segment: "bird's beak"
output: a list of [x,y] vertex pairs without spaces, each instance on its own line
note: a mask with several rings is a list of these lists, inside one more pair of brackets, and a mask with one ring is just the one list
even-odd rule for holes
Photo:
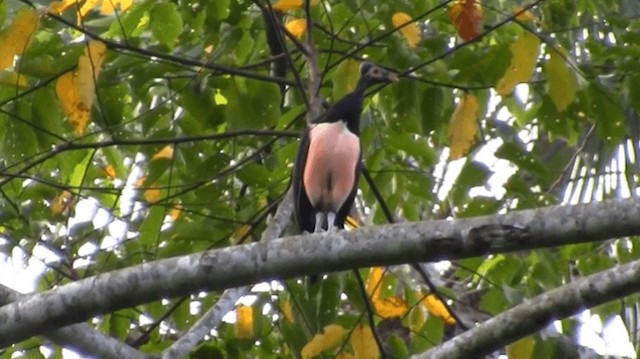
[[388,82],[395,82],[399,81],[399,78],[397,74],[393,72],[387,72],[386,78]]

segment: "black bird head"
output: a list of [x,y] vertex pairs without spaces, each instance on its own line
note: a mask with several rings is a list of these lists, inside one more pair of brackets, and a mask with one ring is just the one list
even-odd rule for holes
[[360,64],[360,71],[361,77],[358,85],[359,88],[364,89],[369,86],[380,83],[385,83],[398,81],[398,76],[394,73],[384,69],[369,62],[365,61]]
[[345,121],[349,130],[353,133],[359,135],[359,123],[365,90],[369,87],[376,84],[398,81],[398,76],[394,73],[384,69],[369,62],[365,61],[360,66],[360,78],[354,91],[346,95],[331,107],[317,119],[312,122],[316,123]]

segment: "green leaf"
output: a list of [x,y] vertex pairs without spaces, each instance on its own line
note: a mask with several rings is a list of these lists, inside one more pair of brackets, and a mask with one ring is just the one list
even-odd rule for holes
[[[216,230],[216,222],[212,221],[209,223],[185,221],[179,221],[167,230],[167,235],[173,243],[176,243],[174,250],[167,251],[167,254],[172,253],[173,255],[189,253],[190,249],[185,246],[185,243],[202,242],[212,243],[215,238]],[[219,216],[223,216],[226,214],[216,213]],[[168,248],[173,248],[173,245],[169,245]],[[228,241],[224,241],[223,245],[229,242]]]
[[51,106],[52,103],[56,103],[57,100],[52,89],[48,90],[37,91],[33,96],[32,103],[32,114],[35,125],[44,130],[45,131],[35,131],[39,143],[41,148],[48,148],[57,143],[58,139],[51,134],[59,135],[63,133],[63,128],[62,123],[63,119],[57,106]]
[[519,171],[523,171],[536,176],[546,186],[552,181],[553,177],[547,164],[529,152],[527,152],[519,145],[512,142],[505,142],[496,152],[496,156],[510,161],[518,167]]
[[182,302],[174,311],[171,317],[172,320],[175,324],[179,330],[186,330],[192,325],[191,321],[192,317],[190,313],[190,303],[188,300]]
[[636,74],[631,74],[626,77],[625,85],[628,87],[629,105],[637,111],[640,111],[640,75]]
[[435,346],[436,343],[440,343],[444,335],[444,322],[439,318],[433,316],[429,316],[425,322],[425,323],[420,331],[423,334],[419,336],[415,336],[411,344],[411,352],[423,352]]
[[335,309],[340,306],[340,298],[342,286],[338,275],[330,274],[327,278],[321,281],[321,287],[320,304],[318,307],[318,311],[317,315],[319,328],[333,323],[338,313]]
[[127,336],[130,331],[129,326],[131,322],[132,311],[129,309],[125,309],[110,314],[108,322],[109,324],[109,335],[120,340],[124,340]]
[[85,155],[79,163],[74,166],[73,171],[69,179],[69,186],[74,187],[79,187],[82,185],[85,175],[88,170],[89,162],[93,156],[94,152],[90,150],[84,151]]
[[470,202],[465,204],[462,209],[457,213],[460,218],[479,216],[493,214],[497,212],[501,205],[501,202],[492,197],[484,197],[480,196],[478,197],[474,197]]
[[140,2],[136,1],[133,6],[129,10],[119,17],[118,21],[113,21],[107,33],[107,37],[112,38],[120,38],[129,39],[132,37],[137,37],[145,31],[149,23],[149,11],[152,5],[156,3],[155,1],[148,0]]
[[120,125],[124,121],[129,120],[131,116],[131,111],[128,105],[130,98],[131,89],[127,83],[117,83],[110,86],[106,86],[98,89],[100,95],[100,99],[102,103],[101,109],[103,113],[104,120],[107,127],[112,128]]
[[[220,349],[215,345],[210,342],[205,341],[196,348],[196,350],[191,353],[190,356],[191,359],[224,359],[225,357],[221,349]],[[212,2],[215,3],[216,1]]]
[[534,351],[535,346],[536,342],[532,336],[528,336],[508,345],[506,348],[507,357],[510,359],[527,359],[531,358]]
[[[214,99],[215,94],[213,89],[208,87],[203,87],[199,81],[194,81],[188,86],[185,85],[179,96],[180,101],[185,110],[191,115],[190,118],[197,119],[191,129],[186,131],[187,133],[202,134],[203,124],[207,127],[214,128],[218,125],[224,122],[224,112],[216,106]],[[185,125],[181,123],[181,126],[186,129]],[[199,126],[198,130],[194,126]],[[206,119],[208,121],[202,121]]]
[[463,167],[449,195],[454,204],[462,204],[463,200],[468,197],[468,193],[471,188],[477,186],[484,185],[492,173],[490,169],[483,163],[475,161],[467,161]]
[[[567,61],[559,52],[560,48],[550,49],[550,59],[545,63],[544,68],[547,79],[547,92],[554,103],[558,112],[564,112],[570,103],[574,101],[578,87],[578,81],[574,70],[568,66]],[[565,50],[561,52],[567,57]]]
[[11,164],[14,164],[24,160],[27,156],[32,155],[39,150],[38,143],[36,136],[38,129],[34,127],[31,121],[29,120],[31,111],[27,107],[29,103],[24,102],[18,104],[15,113],[16,116],[7,121],[4,133],[0,133],[0,152],[4,160]]
[[153,34],[157,41],[169,47],[170,49],[173,48],[176,40],[183,30],[183,21],[175,3],[156,3],[153,7],[150,14],[150,26]]
[[254,185],[267,187],[272,183],[269,171],[262,165],[256,163],[252,163],[244,166],[242,168],[237,174],[238,179],[239,179],[244,183],[250,185]]
[[141,225],[139,231],[139,243],[148,248],[155,248],[156,243],[159,243],[159,239],[161,227],[164,219],[165,213],[165,208],[160,206],[152,206],[149,210],[147,215]]
[[421,97],[422,112],[421,116],[422,122],[422,133],[425,135],[429,135],[431,131],[435,131],[441,128],[447,121],[443,115],[444,107],[446,104],[444,91],[440,87],[431,86],[423,90]]
[[5,1],[1,1],[0,4],[0,28],[2,28],[4,23],[6,19],[7,9],[7,2]]
[[351,59],[346,59],[337,66],[333,76],[333,98],[335,102],[348,93],[354,90],[360,76],[359,67],[359,63]]
[[420,117],[421,111],[421,99],[419,96],[421,93],[420,89],[416,82],[405,82],[401,84],[388,86],[380,94],[380,107],[384,114],[384,118],[389,128],[395,132],[416,133],[420,133],[421,121]]
[[230,0],[217,0],[213,1],[207,2],[207,12],[209,19],[214,19],[218,21],[221,21],[225,19],[229,16],[230,11],[229,6],[230,8]]
[[251,35],[248,31],[242,31],[239,40],[234,44],[233,49],[233,55],[235,55],[235,61],[241,63],[246,62],[247,58],[251,52],[254,44],[254,40]]
[[500,313],[506,309],[508,305],[508,303],[504,297],[503,293],[500,288],[491,287],[483,297],[482,296],[481,302],[480,309],[487,312],[492,314],[496,314]]
[[[523,264],[513,256],[499,254],[485,261],[478,269],[478,274],[496,284],[501,284],[512,285],[519,277],[522,272]],[[481,280],[484,278],[478,278]]]
[[390,133],[388,137],[388,145],[387,149],[392,149],[404,151],[408,155],[421,162],[426,167],[431,166],[435,164],[437,155],[428,142],[427,138],[417,137],[412,134],[403,132],[401,133]]
[[617,143],[625,134],[625,116],[620,102],[616,94],[611,92],[602,86],[592,83],[589,89],[589,97],[593,111],[593,119],[597,125],[596,129],[601,138],[611,145]]
[[277,123],[280,116],[280,104],[281,98],[279,88],[276,84],[269,83],[262,81],[240,78],[235,77],[233,81],[228,82],[222,93],[228,100],[226,107],[226,118],[231,129],[263,128],[272,126]]
[[389,346],[391,357],[400,359],[409,357],[409,352],[407,347],[405,343],[400,336],[395,334],[391,334],[387,340]]

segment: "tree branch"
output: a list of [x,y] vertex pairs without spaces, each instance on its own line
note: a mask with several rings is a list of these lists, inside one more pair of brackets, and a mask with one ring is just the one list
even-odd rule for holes
[[[60,346],[74,351],[85,356],[103,358],[123,358],[142,359],[150,357],[127,345],[90,327],[89,325],[83,323],[81,324],[76,324],[43,333],[45,337]],[[0,284],[0,306],[19,300],[24,296],[13,290]]]
[[[5,346],[58,327],[86,320],[94,316],[164,298],[180,296],[205,290],[211,291],[246,285],[275,278],[284,279],[331,271],[339,271],[353,268],[473,257],[481,255],[604,240],[616,237],[640,234],[640,199],[622,200],[571,206],[559,206],[474,218],[398,224],[373,227],[363,227],[357,230],[304,235],[219,249],[147,263],[71,283],[0,308],[0,346]],[[626,287],[628,292],[640,287],[640,280]]]
[[461,334],[421,355],[412,357],[416,359],[448,358],[447,359],[478,357],[489,354],[499,348],[508,344],[518,339],[537,332],[550,324],[555,320],[565,318],[577,313],[585,308],[589,308],[635,292],[640,288],[640,259],[632,262],[579,279],[562,287],[551,290],[531,299],[525,301],[478,326]]

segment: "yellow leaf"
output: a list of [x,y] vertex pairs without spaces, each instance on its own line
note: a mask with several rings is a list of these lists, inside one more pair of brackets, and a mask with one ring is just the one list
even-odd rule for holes
[[482,29],[483,10],[481,5],[480,0],[459,0],[452,5],[449,9],[449,16],[459,35],[463,40],[468,41],[472,40],[480,34]]
[[102,169],[105,176],[111,179],[113,179],[116,177],[116,173],[115,168],[111,165],[110,164],[105,166]]
[[68,72],[59,77],[56,83],[56,93],[61,104],[64,113],[73,127],[77,136],[82,135],[90,120],[90,112],[93,102],[95,91],[95,85],[103,63],[106,53],[106,47],[102,42],[96,41],[89,41],[83,55],[78,59],[78,69],[74,72]]
[[496,92],[502,96],[506,96],[512,92],[515,85],[529,81],[535,69],[536,62],[539,55],[540,45],[540,40],[534,35],[527,31],[521,33],[514,43],[510,44],[510,50],[512,54],[511,62],[504,75],[498,82],[496,86]]
[[121,11],[125,11],[129,9],[133,4],[133,0],[103,0],[101,6],[100,14],[105,15],[110,14],[114,12],[117,6],[119,6]]
[[383,267],[375,267],[370,270],[365,288],[367,293],[370,297],[376,314],[385,319],[390,318],[400,317],[404,315],[408,309],[407,303],[401,298],[397,297],[381,298],[381,283],[384,271]]
[[249,339],[253,337],[253,309],[251,306],[239,305],[236,309],[236,314],[235,333],[237,338],[242,339]]
[[[83,18],[93,9],[100,3],[100,0],[86,0],[82,5],[79,10],[78,15],[78,24],[82,23],[81,22],[81,18]],[[111,0],[106,0],[109,1]]]
[[12,24],[7,28],[0,32],[0,61],[0,70],[13,66],[14,56],[22,54],[29,46],[35,32],[38,26],[39,20],[38,13],[34,10],[23,8],[17,14]]
[[87,0],[83,2],[78,0],[63,0],[61,1],[56,1],[51,3],[48,10],[51,13],[56,14],[60,14],[72,6],[80,6],[78,10],[78,23],[80,23],[82,18],[84,18],[91,10],[95,8],[101,3],[100,10],[100,15],[108,15],[114,12],[119,7],[120,11],[127,11],[133,4],[133,0]]
[[243,239],[244,239],[247,234],[248,234],[252,227],[250,225],[246,224],[239,227],[233,232],[232,236],[231,236],[234,241],[234,242],[238,242]]
[[372,332],[371,327],[359,324],[354,329],[351,335],[350,341],[354,354],[354,359],[377,359],[380,354],[379,349]]
[[105,58],[106,56],[107,49],[105,44],[99,41],[91,40],[84,49],[84,54],[79,59],[78,64],[78,68],[76,72],[76,84],[80,99],[82,105],[89,109],[91,108],[93,102],[95,91],[95,86]]
[[556,51],[550,51],[550,59],[545,63],[544,68],[547,79],[547,93],[551,98],[555,105],[558,112],[562,112],[574,101],[578,87],[577,77],[575,71],[569,67],[565,59]]
[[174,206],[169,213],[170,218],[175,222],[179,217],[181,212],[182,206],[179,204],[178,204]]
[[23,88],[28,86],[28,82],[26,77],[24,75],[13,72],[2,71],[0,74],[0,84],[7,85],[13,87],[17,86]]
[[530,359],[533,353],[535,345],[535,340],[532,336],[528,336],[517,341],[511,344],[506,347],[506,352],[508,359]]
[[335,324],[324,326],[323,334],[316,334],[303,348],[301,352],[302,359],[309,359],[321,354],[325,350],[329,349],[341,343],[345,334],[345,330],[342,326]]
[[355,229],[360,227],[360,225],[356,219],[348,215],[345,221],[345,225],[347,226],[347,229]]
[[[272,8],[277,11],[284,12],[301,8],[304,4],[304,0],[278,0],[273,6]],[[314,6],[318,4],[321,0],[311,0],[310,5]]]
[[399,297],[388,297],[388,298],[372,297],[372,303],[376,314],[385,319],[401,317],[407,312],[408,308],[406,301]]
[[274,4],[272,5],[273,9],[282,12],[298,9],[299,8],[303,6],[304,0],[279,0]]
[[145,176],[141,176],[143,177],[138,178],[135,183],[135,187],[138,188],[142,187],[143,186],[145,182],[147,177]]
[[78,0],[64,0],[60,1],[57,1],[51,2],[50,6],[49,4],[48,12],[55,14],[60,14],[70,7],[74,5],[78,4]]
[[51,212],[54,217],[60,214],[72,205],[72,194],[67,191],[63,191],[62,193],[54,198],[51,204]]
[[161,193],[160,189],[156,188],[149,188],[143,194],[146,201],[150,203],[155,203],[159,201],[161,194]]
[[294,322],[294,318],[292,312],[292,308],[289,300],[288,299],[282,304],[281,311],[284,317],[289,323],[293,323]]
[[451,315],[443,303],[433,294],[428,294],[421,302],[425,308],[430,314],[443,320],[446,324],[451,325],[455,324],[455,319]]
[[520,6],[513,8],[512,13],[515,15],[517,20],[525,22],[531,22],[537,24],[541,24],[541,22],[540,18],[534,15],[528,10],[522,11],[525,9],[524,8]]
[[307,27],[307,23],[305,19],[293,19],[295,20],[288,21],[285,25],[285,27],[292,35],[298,39],[301,39],[305,33]]
[[414,22],[407,24],[406,23],[412,20],[411,16],[402,12],[398,12],[392,15],[392,24],[396,29],[405,24],[405,26],[399,29],[405,40],[410,48],[415,48],[420,40],[421,36],[420,30],[417,24]]
[[468,93],[462,97],[451,117],[448,132],[450,147],[450,154],[449,159],[454,160],[458,159],[466,155],[475,142],[476,134],[478,130],[476,120],[479,107],[476,97]]
[[167,145],[159,151],[155,153],[152,157],[151,161],[162,159],[170,159],[173,157],[174,151],[173,147],[171,145]]
[[55,88],[57,97],[62,107],[63,112],[74,129],[77,136],[82,135],[89,121],[90,114],[88,109],[81,105],[80,98],[75,82],[75,74],[72,72],[66,72],[57,79]]
[[349,353],[343,352],[339,352],[335,357],[335,359],[355,359],[354,355],[353,355]]

